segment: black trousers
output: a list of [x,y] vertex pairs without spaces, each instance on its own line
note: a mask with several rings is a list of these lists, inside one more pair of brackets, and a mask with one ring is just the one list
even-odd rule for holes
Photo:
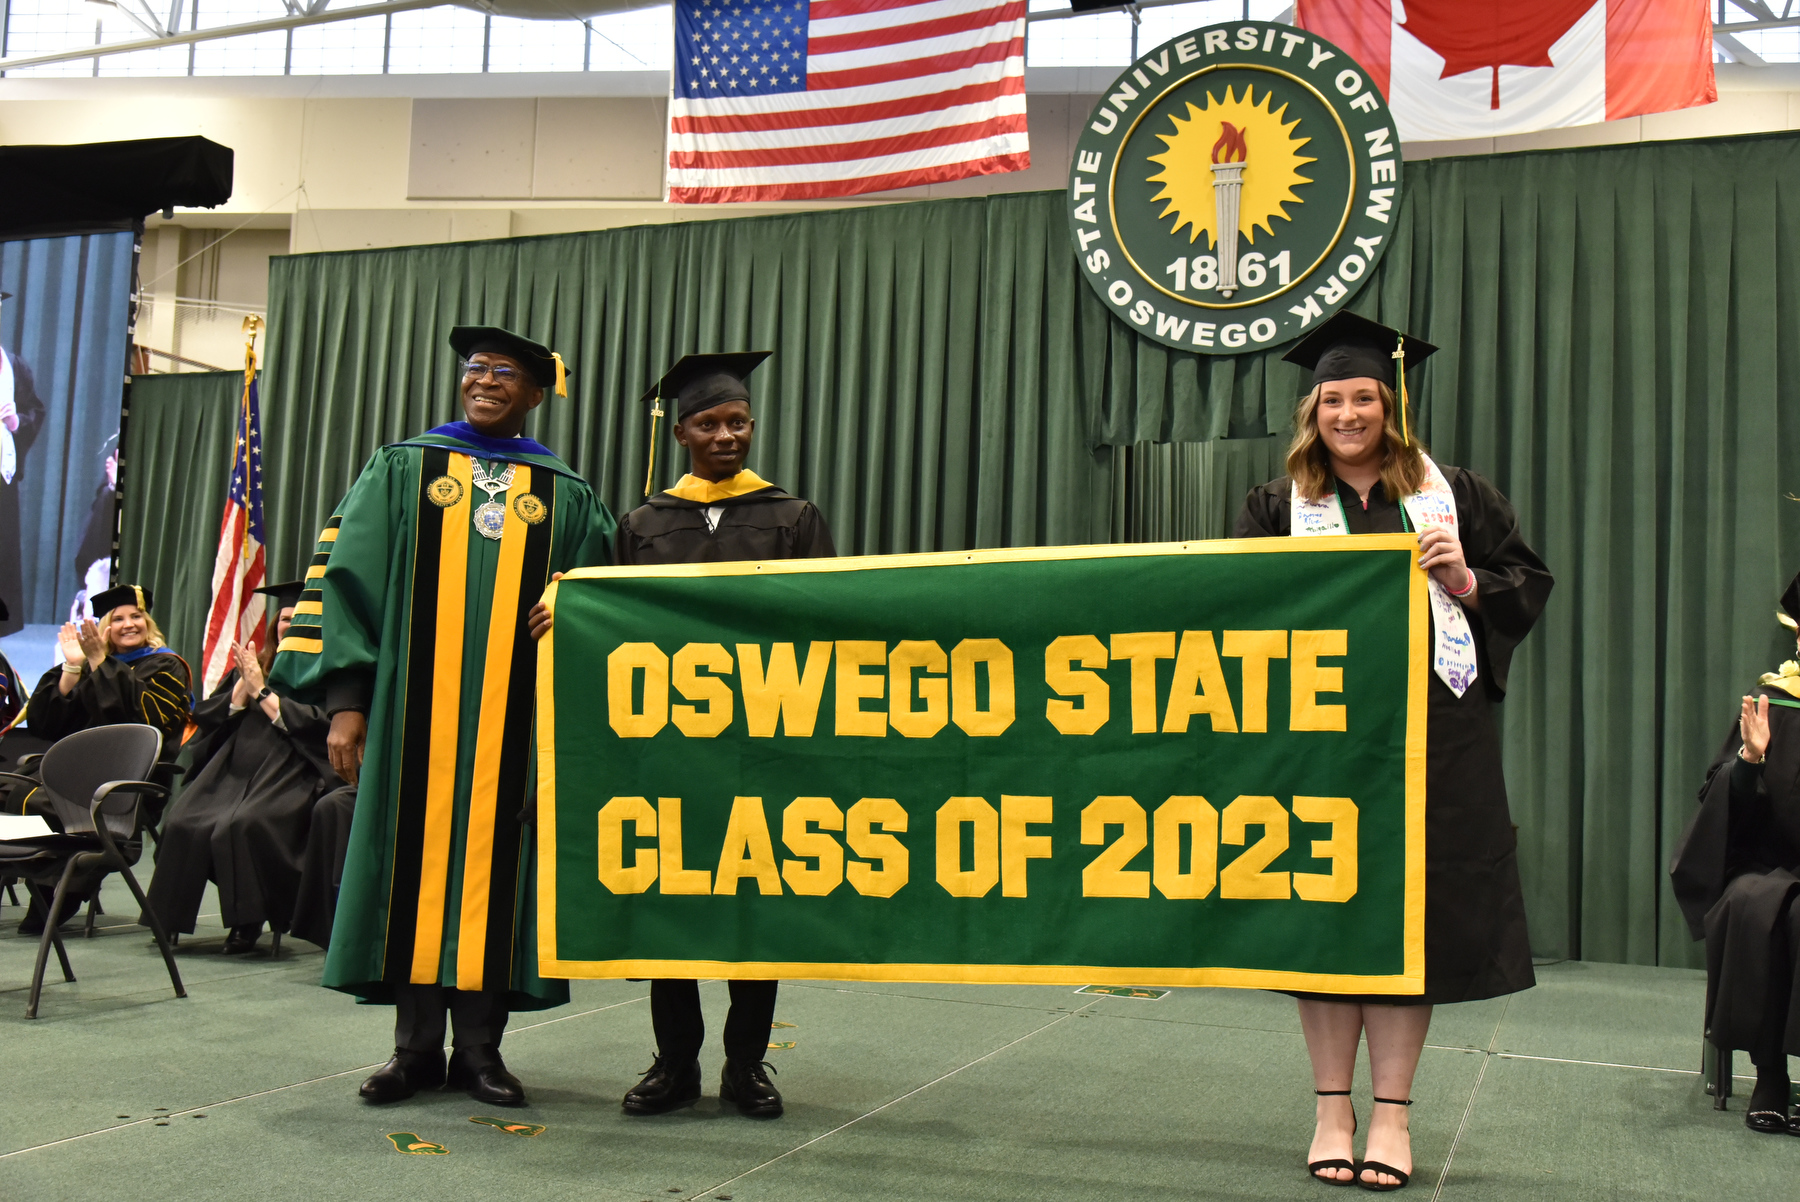
[[443,1048],[448,1018],[453,1024],[455,1047],[499,1045],[509,1016],[505,990],[464,991],[439,985],[404,984],[395,987],[396,1024],[395,1047],[416,1051],[439,1051]]
[[[705,1030],[697,982],[692,980],[657,980],[651,981],[651,1012],[659,1055],[675,1061],[695,1060],[703,1043]],[[766,1059],[779,982],[771,980],[729,981],[731,1003],[724,1030],[724,1046],[727,1057],[735,1062],[757,1063]]]

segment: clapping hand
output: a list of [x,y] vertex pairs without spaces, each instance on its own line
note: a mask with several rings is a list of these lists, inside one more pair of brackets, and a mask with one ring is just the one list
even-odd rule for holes
[[65,663],[70,669],[79,670],[87,658],[80,642],[78,628],[72,623],[64,623],[59,631],[58,644]]
[[97,669],[106,659],[108,652],[107,645],[97,622],[89,619],[82,622],[76,632],[76,637],[81,651],[90,667]]
[[1767,697],[1757,697],[1743,696],[1739,722],[1743,756],[1749,763],[1760,763],[1766,754],[1771,738],[1769,722],[1769,702]]
[[261,664],[254,649],[234,643],[232,650],[240,675],[240,679],[249,695],[253,697],[261,693],[266,683]]

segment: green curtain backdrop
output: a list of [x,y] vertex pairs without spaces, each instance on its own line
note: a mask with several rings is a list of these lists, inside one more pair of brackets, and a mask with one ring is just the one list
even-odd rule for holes
[[[485,242],[289,257],[274,261],[264,411],[272,573],[298,564],[323,518],[374,447],[457,415],[450,326],[494,323],[525,331],[562,351],[575,369],[571,399],[547,401],[529,431],[565,455],[620,510],[642,495],[648,416],[636,398],[682,352],[760,347],[778,352],[756,375],[759,472],[820,503],[846,551],[875,552],[1224,535],[1247,485],[1276,473],[1302,374],[1272,353],[1213,359],[1161,348],[1110,316],[1079,276],[1059,192]],[[1412,162],[1388,254],[1353,306],[1445,348],[1411,379],[1423,435],[1441,459],[1486,473],[1515,501],[1526,534],[1559,575],[1549,613],[1516,662],[1502,725],[1535,947],[1543,955],[1686,965],[1699,963],[1666,887],[1666,861],[1744,686],[1791,651],[1771,618],[1776,594],[1800,563],[1800,464],[1800,409],[1783,401],[1783,334],[1800,313],[1800,200],[1782,182],[1800,178],[1800,136],[1782,135]],[[127,494],[126,549],[179,608],[206,590],[225,467],[224,450],[194,452],[193,429],[152,442],[138,416],[167,404],[170,432],[211,413],[196,381],[139,403],[129,442],[169,487]],[[675,475],[666,435],[659,446],[659,485]]]
[[232,459],[232,447],[243,382],[242,372],[134,376],[131,392],[131,409],[123,433],[122,510],[119,580],[149,586],[155,597],[155,615],[168,641],[198,671],[211,592],[211,576]]

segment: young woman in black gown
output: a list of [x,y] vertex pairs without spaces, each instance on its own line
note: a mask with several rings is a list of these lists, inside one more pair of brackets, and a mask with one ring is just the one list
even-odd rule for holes
[[[1251,490],[1233,531],[1235,538],[1295,535],[1296,517],[1311,533],[1417,533],[1437,605],[1454,606],[1451,622],[1472,634],[1474,654],[1459,671],[1434,672],[1429,685],[1427,769],[1425,989],[1418,997],[1297,995],[1318,1096],[1308,1172],[1324,1183],[1387,1190],[1404,1187],[1412,1170],[1406,1107],[1434,1005],[1511,994],[1534,984],[1512,824],[1508,811],[1497,732],[1490,707],[1504,695],[1511,654],[1540,615],[1554,581],[1523,538],[1507,499],[1478,474],[1430,461],[1403,415],[1395,393],[1398,332],[1342,312],[1285,357],[1314,371],[1313,389],[1298,407],[1287,475]],[[1376,1105],[1368,1131],[1365,1161],[1351,1159],[1355,1119],[1349,1098],[1358,1044],[1366,1032]],[[1437,348],[1407,337],[1405,362],[1414,367]],[[1454,528],[1421,520],[1435,508],[1445,516],[1454,502]]]

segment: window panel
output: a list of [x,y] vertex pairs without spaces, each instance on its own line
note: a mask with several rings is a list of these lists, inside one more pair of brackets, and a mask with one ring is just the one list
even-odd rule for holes
[[193,71],[198,76],[244,75],[282,75],[286,70],[288,31],[274,31],[267,33],[226,38],[194,44]]
[[1198,0],[1198,2],[1143,10],[1138,39],[1139,53],[1144,53],[1171,39],[1195,29],[1232,21],[1241,21],[1243,14],[1242,0]]
[[489,37],[488,71],[496,72],[582,71],[588,30],[578,21],[530,20],[495,16],[492,20]]
[[[1027,66],[1056,66],[1125,65],[1132,61],[1132,19],[1123,11],[1028,23]],[[1067,0],[1031,0],[1030,12],[1068,12]]]
[[589,23],[592,33],[589,45],[590,69],[596,71],[624,70],[628,71],[669,70],[673,36],[670,9],[663,7],[592,18]]
[[381,73],[383,68],[386,19],[378,16],[297,28],[292,31],[293,43],[291,73],[295,75],[344,75]]
[[482,71],[485,14],[453,6],[393,14],[388,69],[390,73],[454,73]]

